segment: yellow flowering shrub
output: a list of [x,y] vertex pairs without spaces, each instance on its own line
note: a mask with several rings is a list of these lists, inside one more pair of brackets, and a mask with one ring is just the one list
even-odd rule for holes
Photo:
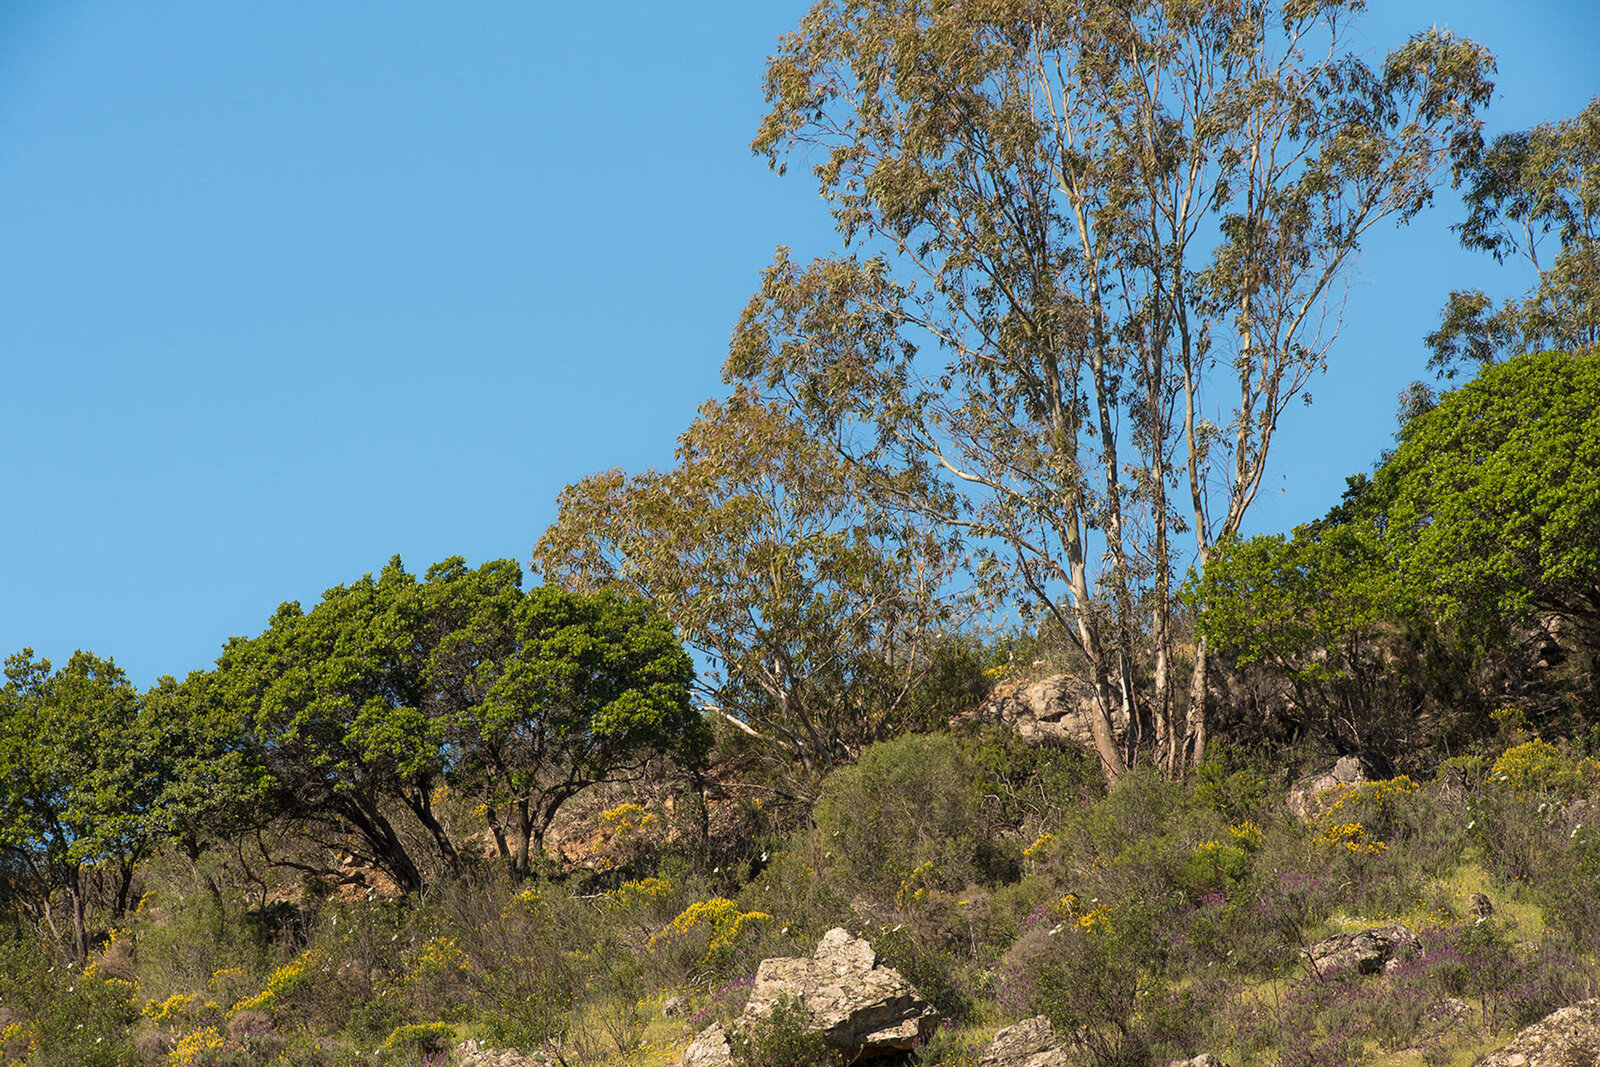
[[415,970],[422,975],[435,976],[451,972],[469,970],[469,965],[465,955],[452,938],[438,935],[423,942],[418,951],[415,963]]
[[1567,796],[1595,791],[1600,784],[1600,762],[1590,758],[1575,759],[1548,743],[1537,738],[1509,748],[1496,760],[1490,773],[1490,782],[1519,795],[1546,793],[1557,793]]
[[933,861],[928,861],[917,866],[901,883],[896,896],[898,906],[903,909],[910,908],[926,903],[929,896],[929,890],[926,884],[934,869]]
[[1036,859],[1043,855],[1055,839],[1053,834],[1047,832],[1042,834],[1031,844],[1024,849],[1023,853],[1024,859]]
[[1260,848],[1263,837],[1261,828],[1253,822],[1246,821],[1228,826],[1228,833],[1233,845],[1247,852],[1255,852]]
[[316,971],[322,963],[322,956],[315,950],[306,950],[289,963],[280,967],[269,977],[266,988],[256,995],[235,1003],[226,1014],[230,1018],[244,1011],[271,1012],[281,1007],[284,1000],[309,987],[314,980]]
[[179,1039],[174,1048],[169,1052],[167,1060],[169,1067],[191,1067],[208,1062],[211,1058],[211,1054],[221,1051],[225,1044],[225,1039],[215,1027],[209,1026],[185,1035]]
[[605,897],[612,904],[620,908],[631,908],[637,906],[647,906],[659,903],[671,896],[673,888],[668,878],[651,877],[641,880],[624,882],[620,887],[606,892]]
[[0,1028],[0,1054],[5,1056],[7,1066],[24,1063],[35,1051],[35,1029],[31,1023],[17,1021]]
[[734,949],[747,929],[754,923],[771,920],[773,916],[760,912],[740,912],[736,904],[727,898],[716,897],[689,905],[665,928],[649,939],[648,946],[652,952],[670,945],[691,943],[704,936],[707,946],[700,962],[713,966]]

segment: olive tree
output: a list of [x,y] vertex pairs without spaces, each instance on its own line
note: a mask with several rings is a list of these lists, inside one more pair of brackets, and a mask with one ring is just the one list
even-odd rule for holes
[[[1215,542],[1237,532],[1262,483],[1278,422],[1330,353],[1343,274],[1367,230],[1385,219],[1409,220],[1425,205],[1451,160],[1474,155],[1493,62],[1482,48],[1437,29],[1415,36],[1374,68],[1350,49],[1357,0],[819,0],[768,63],[767,111],[753,146],[781,172],[791,159],[806,160],[851,252],[800,264],[781,251],[738,325],[724,375],[781,396],[893,496],[971,538],[984,580],[1058,622],[1083,652],[1095,696],[1094,746],[1112,778],[1146,744],[1172,769],[1204,755],[1207,645],[1199,639],[1187,712],[1175,708],[1172,582],[1186,557],[1173,538],[1188,534],[1201,570]],[[1118,706],[1134,725],[1125,749],[1112,734]]]

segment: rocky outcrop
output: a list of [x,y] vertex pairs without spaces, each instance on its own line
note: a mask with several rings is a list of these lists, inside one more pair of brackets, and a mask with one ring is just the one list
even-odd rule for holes
[[839,927],[825,934],[811,958],[772,958],[761,962],[743,1018],[750,1022],[768,1017],[777,1004],[793,1001],[807,1014],[828,1045],[853,1052],[859,1059],[908,1050],[930,1034],[937,1022],[937,1012],[904,977],[891,968],[879,966],[872,946]]
[[1600,1067],[1600,999],[1590,999],[1560,1010],[1522,1031],[1507,1045],[1477,1061],[1475,1067]]
[[1420,943],[1406,926],[1395,924],[1332,937],[1312,945],[1304,953],[1313,969],[1322,975],[1353,968],[1357,973],[1370,975],[1393,969],[1417,951]]
[[[1094,743],[1090,722],[1095,710],[1094,694],[1069,675],[1062,674],[1029,683],[1004,683],[997,687],[988,700],[968,717],[1010,727],[1031,744],[1068,743],[1092,749]],[[1119,740],[1125,734],[1127,723],[1119,708],[1112,715],[1112,726]]]
[[[825,934],[811,958],[771,958],[760,963],[750,997],[735,1027],[744,1028],[768,1018],[779,1004],[795,1004],[810,1021],[810,1028],[821,1034],[825,1043],[846,1053],[852,1062],[910,1050],[931,1034],[937,1023],[937,1012],[896,970],[879,965],[870,944],[837,927]],[[681,1067],[724,1067],[732,1062],[727,1034],[715,1023],[696,1037],[681,1060]]]
[[979,1060],[979,1067],[1068,1067],[1069,1059],[1055,1037],[1051,1024],[1045,1016],[1036,1016],[999,1031]]
[[542,1056],[530,1057],[514,1050],[489,1048],[474,1040],[468,1040],[456,1046],[453,1057],[450,1062],[458,1067],[544,1067],[549,1061]]
[[1292,787],[1287,798],[1287,805],[1290,811],[1300,818],[1310,820],[1321,814],[1325,806],[1319,799],[1319,794],[1341,786],[1358,785],[1368,780],[1363,770],[1360,760],[1353,755],[1340,758],[1330,770],[1303,778]]

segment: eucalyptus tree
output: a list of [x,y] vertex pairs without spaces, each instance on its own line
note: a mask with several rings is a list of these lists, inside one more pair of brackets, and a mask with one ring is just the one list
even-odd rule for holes
[[1429,335],[1430,366],[1447,379],[1464,369],[1487,366],[1523,352],[1550,349],[1570,350],[1600,346],[1600,97],[1571,119],[1498,136],[1465,172],[1467,217],[1456,229],[1465,247],[1490,253],[1502,264],[1508,258],[1525,260],[1537,273],[1535,284],[1526,295],[1498,306],[1481,290],[1451,292],[1440,328]]
[[679,440],[675,468],[629,475],[617,470],[589,476],[561,492],[557,519],[534,548],[534,564],[547,578],[584,591],[619,584],[653,600],[710,668],[699,683],[703,696],[748,729],[774,739],[807,768],[821,770],[906,726],[921,683],[936,663],[941,631],[960,622],[948,582],[957,558],[955,543],[866,495],[860,470],[841,459],[826,441],[814,437],[784,408],[737,393],[726,402],[708,402]]
[[[801,265],[781,250],[737,327],[725,375],[789,400],[817,435],[884,480],[879,490],[972,537],[983,577],[1059,623],[1083,651],[1095,696],[1094,739],[1104,770],[1114,778],[1145,742],[1172,768],[1204,755],[1207,644],[1199,638],[1186,714],[1175,708],[1172,583],[1185,555],[1172,539],[1188,533],[1201,570],[1214,544],[1236,532],[1261,486],[1279,420],[1325,361],[1337,326],[1340,277],[1372,225],[1417,214],[1453,158],[1470,159],[1480,144],[1477,113],[1490,96],[1491,56],[1439,29],[1416,35],[1375,68],[1350,51],[1355,0],[819,0],[768,63],[766,115],[752,147],[782,172],[792,158],[807,161],[850,252]],[[1126,750],[1112,736],[1112,711],[1119,706],[1134,726]]]

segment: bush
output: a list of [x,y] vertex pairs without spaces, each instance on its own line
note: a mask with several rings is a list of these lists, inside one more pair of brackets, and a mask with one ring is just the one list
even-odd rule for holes
[[844,1062],[826,1046],[821,1035],[811,1028],[809,1017],[797,1000],[776,1003],[767,1017],[745,1027],[735,1029],[728,1037],[735,1065],[739,1067],[823,1067]]
[[909,735],[869,747],[857,765],[837,771],[826,781],[813,815],[825,850],[823,858],[849,888],[871,894],[880,904],[894,900],[904,883],[921,867],[926,886],[957,890],[971,883],[990,884],[1016,877],[1020,856],[1010,855],[991,833],[974,782],[974,768],[953,738],[947,735]]

